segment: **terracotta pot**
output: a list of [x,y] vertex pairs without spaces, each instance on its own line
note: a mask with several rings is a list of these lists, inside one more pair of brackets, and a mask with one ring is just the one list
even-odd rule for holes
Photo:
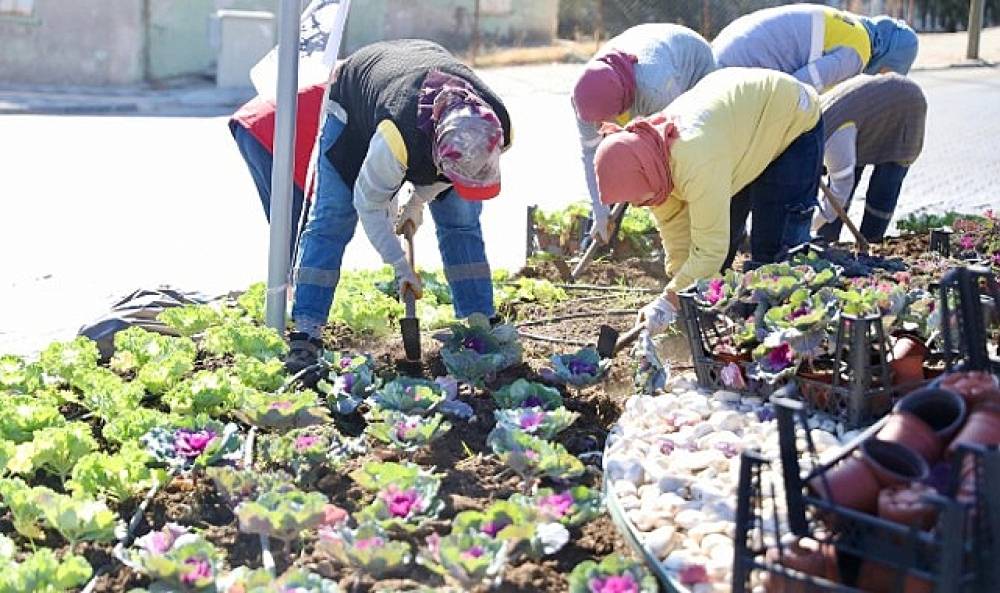
[[909,575],[904,576],[902,589],[896,588],[899,575],[899,569],[876,561],[864,561],[861,566],[855,587],[868,593],[932,593],[934,589],[934,583],[926,579]]
[[893,358],[890,364],[892,371],[892,385],[899,385],[918,384],[924,380],[923,364],[927,357],[929,351],[925,344],[915,336],[903,335],[898,338],[893,347]]
[[919,418],[933,429],[942,443],[947,442],[956,434],[966,419],[967,407],[964,399],[956,393],[947,389],[933,388],[923,388],[908,394],[899,401],[894,408],[894,412],[908,412]]
[[[805,398],[815,409],[822,410],[827,410],[832,389],[810,384],[800,384],[799,387],[801,392]],[[808,380],[828,385],[832,385],[833,379],[833,374],[832,370],[820,371],[810,371],[800,368],[796,375]]]
[[874,515],[877,510],[878,493],[880,489],[879,483],[871,467],[863,459],[860,452],[856,451],[826,472],[810,480],[808,486],[816,495],[835,504]]
[[982,403],[993,401],[1000,401],[1000,382],[996,376],[986,371],[969,371],[950,374],[941,381],[940,388],[949,389],[958,393],[964,398],[970,409],[975,407]]
[[949,454],[955,453],[961,444],[996,445],[1000,445],[1000,405],[985,403],[978,406],[969,417],[965,425],[952,441],[948,449]]
[[881,440],[905,445],[920,454],[928,464],[932,464],[940,458],[944,444],[935,432],[926,422],[909,412],[898,412],[890,415],[885,425],[877,434],[877,438]]
[[[767,563],[776,564],[808,575],[822,578],[838,583],[840,579],[837,563],[837,553],[833,545],[806,538],[803,538],[785,547],[782,554],[777,548],[769,548],[765,556]],[[808,593],[814,589],[810,585],[776,574],[768,574],[764,586],[766,593]]]
[[878,508],[879,517],[898,523],[926,531],[934,526],[937,516],[937,508],[932,504],[925,501],[924,497],[935,494],[936,490],[932,487],[921,484],[911,484],[913,485],[891,487],[884,489],[879,493]]
[[[896,443],[888,442],[877,439],[869,439],[861,444],[859,448],[864,456],[864,460],[871,470],[879,484],[883,487],[895,486],[925,479],[929,472],[928,464],[918,453],[906,446]],[[875,497],[877,502],[877,493]]]

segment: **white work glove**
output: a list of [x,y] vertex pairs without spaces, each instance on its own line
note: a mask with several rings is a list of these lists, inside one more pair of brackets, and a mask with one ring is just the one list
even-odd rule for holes
[[404,234],[405,227],[407,223],[411,223],[414,234],[422,223],[423,217],[424,204],[423,200],[418,197],[417,194],[411,191],[408,200],[399,210],[395,228],[395,232],[400,235]]
[[[832,221],[828,220],[820,209],[818,209],[814,214],[812,221],[811,230],[813,235],[816,235],[822,227]],[[833,219],[836,220],[836,215]]]
[[650,337],[654,336],[662,332],[675,322],[677,312],[673,305],[669,302],[665,296],[661,294],[653,301],[641,309],[638,314],[637,323],[644,326]]
[[594,206],[592,210],[592,215],[593,223],[590,232],[591,238],[601,244],[605,244],[610,243],[612,230],[611,227],[610,210],[602,204],[599,206]]
[[399,292],[401,298],[408,291],[412,292],[416,300],[422,298],[422,284],[419,277],[409,264],[405,259],[401,259],[393,264]]

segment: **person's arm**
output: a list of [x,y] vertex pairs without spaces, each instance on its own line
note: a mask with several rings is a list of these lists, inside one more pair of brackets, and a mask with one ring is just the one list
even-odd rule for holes
[[686,202],[689,225],[690,243],[686,259],[674,275],[667,287],[667,292],[675,292],[686,288],[698,279],[710,277],[718,274],[728,252],[730,240],[730,210],[731,190],[730,175],[722,173],[709,167],[703,167],[697,177],[685,187],[680,188]]
[[821,93],[831,87],[860,73],[864,67],[861,58],[855,49],[848,47],[838,47],[833,51],[824,55],[793,73],[794,77],[803,83],[811,86]]
[[602,210],[607,212],[608,208],[600,202],[594,163],[597,148],[602,138],[598,131],[598,127],[592,123],[584,121],[576,117],[581,146],[581,160],[591,201],[592,207],[595,211]]
[[687,260],[690,244],[690,226],[687,207],[686,203],[671,196],[665,204],[654,209],[654,216],[665,254],[665,270],[668,277],[674,277]]
[[371,243],[385,263],[395,266],[400,262],[405,262],[405,257],[395,232],[396,209],[394,205],[394,197],[403,183],[407,158],[406,149],[398,130],[390,120],[384,120],[379,125],[371,141],[354,188],[353,202],[363,228]]
[[[827,170],[830,190],[841,206],[845,206],[854,188],[855,178],[857,128],[853,122],[848,122],[835,131],[826,142],[824,150],[824,164]],[[819,198],[819,211],[828,223],[838,219],[835,210],[831,207],[824,193]]]

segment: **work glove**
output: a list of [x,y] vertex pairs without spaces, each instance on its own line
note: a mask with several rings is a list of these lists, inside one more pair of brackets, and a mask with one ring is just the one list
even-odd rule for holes
[[590,231],[590,235],[592,239],[603,245],[609,243],[612,237],[612,227],[610,215],[610,210],[602,204],[599,206],[594,206],[592,210],[592,225]]
[[645,330],[640,335],[631,352],[638,362],[634,377],[634,385],[638,393],[652,395],[657,391],[663,389],[670,377],[669,361],[665,364],[661,361],[652,338]]
[[[323,348],[322,341],[304,332],[292,332],[289,337],[289,350],[285,358],[284,365],[287,372],[293,376],[310,367],[316,366],[322,353]],[[323,374],[321,369],[317,368],[302,376],[301,380],[306,387],[310,387],[316,384]]]
[[410,291],[416,300],[422,298],[422,283],[419,277],[409,264],[404,258],[392,264],[395,272],[399,294],[402,299],[406,291]]
[[415,233],[422,223],[424,206],[424,202],[419,198],[415,192],[410,191],[409,199],[399,210],[395,228],[395,233],[403,236],[407,222],[412,224],[412,232]]
[[675,322],[676,318],[676,310],[673,305],[669,302],[665,296],[661,294],[652,302],[640,309],[637,319],[637,325],[642,325],[650,337],[657,335]]

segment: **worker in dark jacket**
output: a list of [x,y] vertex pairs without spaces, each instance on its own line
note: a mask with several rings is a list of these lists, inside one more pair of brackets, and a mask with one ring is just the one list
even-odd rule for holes
[[[927,108],[926,99],[918,84],[905,76],[891,73],[882,76],[860,75],[840,84],[821,98],[825,134],[824,157],[831,193],[840,205],[847,211],[856,187],[866,166],[873,166],[865,200],[865,211],[859,230],[869,241],[880,241],[889,227],[907,171],[922,151]],[[814,219],[813,227],[821,238],[832,241],[839,239],[842,224],[825,195],[820,195],[819,210]]]
[[[327,117],[321,133],[317,195],[304,230],[294,271],[295,294],[292,315],[296,330],[291,336],[286,366],[293,372],[314,362],[320,349],[319,334],[328,316],[339,277],[344,249],[353,236],[358,220],[383,261],[394,268],[401,294],[409,291],[419,298],[422,292],[420,280],[404,256],[397,234],[410,224],[415,229],[422,221],[423,205],[428,205],[435,225],[446,278],[450,284],[456,316],[465,317],[475,313],[494,316],[491,274],[486,257],[479,218],[483,200],[495,197],[500,191],[499,156],[511,143],[511,123],[506,109],[499,97],[466,66],[437,44],[421,40],[397,40],[371,44],[348,57],[335,74],[326,103]],[[395,197],[405,181],[415,187],[409,202],[398,208]]]

